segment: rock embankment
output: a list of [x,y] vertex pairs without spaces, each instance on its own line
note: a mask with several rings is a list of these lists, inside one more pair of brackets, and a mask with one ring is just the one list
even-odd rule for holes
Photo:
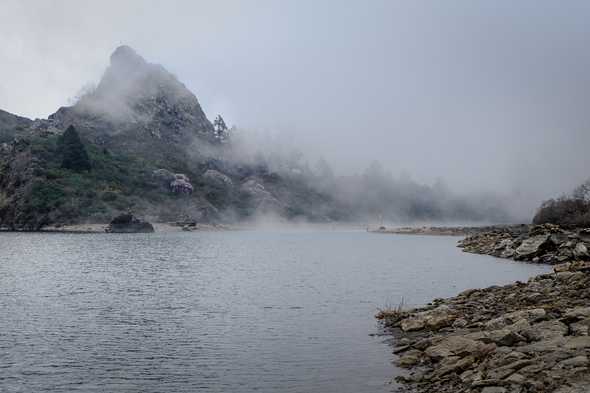
[[490,255],[503,258],[540,263],[557,264],[590,258],[590,229],[582,229],[568,230],[555,225],[545,224],[544,225],[517,227],[499,227],[493,230],[473,234],[460,241],[458,246],[467,252]]
[[466,236],[483,233],[501,231],[510,231],[515,232],[527,230],[528,226],[524,224],[519,225],[515,225],[471,226],[433,226],[411,227],[389,227],[381,226],[375,229],[368,229],[368,231],[373,233],[394,234],[423,235],[448,236]]
[[402,384],[402,390],[424,393],[464,392],[487,393],[527,393],[537,392],[580,393],[590,391],[589,355],[590,351],[590,263],[577,262],[555,266],[555,273],[537,276],[526,282],[466,291],[453,298],[436,300],[428,306],[408,311],[382,311],[378,316],[397,338],[394,351],[399,357],[396,364],[409,371],[396,379]]
[[150,233],[154,232],[154,226],[148,222],[143,221],[128,213],[129,214],[123,214],[115,217],[107,227],[105,231],[109,233]]

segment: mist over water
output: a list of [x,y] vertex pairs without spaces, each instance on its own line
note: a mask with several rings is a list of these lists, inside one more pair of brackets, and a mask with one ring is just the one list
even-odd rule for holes
[[540,201],[567,192],[586,178],[590,160],[585,151],[590,142],[589,119],[585,104],[590,90],[588,74],[590,59],[586,46],[590,5],[582,0],[559,5],[551,1],[492,2],[459,1],[452,4],[377,1],[365,2],[236,2],[131,2],[81,5],[70,0],[48,4],[12,0],[3,3],[3,11],[10,16],[0,27],[0,108],[29,117],[44,117],[78,94],[79,88],[99,79],[114,48],[123,43],[131,46],[145,57],[170,69],[198,98],[210,119],[219,113],[241,129],[277,135],[303,153],[312,168],[319,157],[327,160],[337,176],[360,175],[376,160],[396,179],[408,177],[418,185],[436,186],[438,178],[453,192],[468,197],[474,206],[489,198],[504,201],[513,220],[530,218]]
[[209,392],[390,392],[389,382],[396,374],[390,347],[382,342],[386,338],[372,335],[380,332],[374,315],[379,307],[399,304],[403,298],[406,305],[420,305],[435,297],[448,296],[464,289],[512,281],[546,271],[548,267],[500,260],[457,251],[455,237],[422,237],[379,235],[353,230],[326,231],[308,227],[296,231],[276,228],[254,231],[112,235],[106,234],[83,235],[0,233],[0,310],[5,317],[0,319],[0,379],[3,392],[194,392],[198,390]]

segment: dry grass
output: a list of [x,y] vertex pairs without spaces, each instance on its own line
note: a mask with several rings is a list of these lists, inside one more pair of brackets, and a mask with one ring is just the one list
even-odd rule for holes
[[407,314],[405,302],[403,296],[401,301],[398,305],[394,307],[390,305],[386,305],[382,308],[378,309],[378,312],[375,316],[375,318],[380,320],[387,319],[393,319],[398,320],[404,318]]

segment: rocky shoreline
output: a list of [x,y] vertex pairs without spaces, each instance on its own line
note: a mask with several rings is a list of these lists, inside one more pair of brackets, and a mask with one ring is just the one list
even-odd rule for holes
[[536,263],[558,264],[580,260],[590,259],[590,229],[570,229],[550,224],[542,225],[496,227],[490,231],[484,231],[472,234],[459,242],[458,246],[466,252],[490,255],[498,257]]
[[511,230],[514,231],[525,230],[529,226],[525,224],[520,224],[518,225],[500,225],[478,226],[436,226],[406,227],[389,227],[381,226],[375,229],[368,229],[368,232],[374,233],[391,234],[423,235],[444,236],[466,236],[497,231]]
[[[554,264],[554,273],[535,276],[525,283],[519,282],[510,285],[468,290],[453,298],[436,300],[424,307],[408,310],[398,309],[381,311],[377,316],[396,339],[394,353],[398,355],[396,362],[399,367],[407,369],[407,373],[397,378],[403,392],[433,393],[437,392],[518,393],[548,392],[579,393],[590,391],[590,263],[590,229],[569,229],[546,224],[485,227],[476,231],[465,227],[456,230],[457,235],[462,230],[468,236],[457,244],[464,251],[527,262]],[[445,234],[454,233],[446,228],[427,228],[427,234]],[[420,230],[385,233],[424,234],[424,228]]]
[[396,338],[394,353],[398,354],[397,365],[409,371],[396,379],[402,384],[401,392],[437,393],[442,392],[521,393],[538,392],[579,393],[590,391],[589,355],[590,351],[590,263],[576,262],[555,266],[555,272],[534,277],[525,283],[519,282],[510,285],[468,290],[453,298],[436,300],[424,307],[411,310],[384,310],[377,315]]
[[461,226],[455,227],[406,227],[392,228],[380,227],[368,232],[387,234],[425,235],[444,236],[465,236],[457,245],[466,252],[488,255],[503,258],[535,263],[544,263],[553,265],[580,260],[590,259],[590,228],[565,228],[550,224],[536,225],[521,224],[517,225],[500,225],[476,227]]

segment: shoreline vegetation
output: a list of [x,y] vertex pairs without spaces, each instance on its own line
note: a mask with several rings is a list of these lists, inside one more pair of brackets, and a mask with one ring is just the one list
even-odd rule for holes
[[552,224],[479,227],[465,227],[379,228],[375,233],[430,235],[465,235],[457,244],[465,252],[489,255],[519,261],[554,265],[553,272],[533,277],[526,282],[517,282],[508,285],[466,290],[454,297],[434,300],[425,306],[411,309],[398,308],[380,311],[376,316],[395,339],[393,352],[397,355],[396,364],[407,371],[396,378],[401,392],[444,393],[474,392],[479,393],[525,393],[540,392],[575,393],[587,392],[590,385],[590,266],[588,249],[590,245],[590,229],[567,228]]

